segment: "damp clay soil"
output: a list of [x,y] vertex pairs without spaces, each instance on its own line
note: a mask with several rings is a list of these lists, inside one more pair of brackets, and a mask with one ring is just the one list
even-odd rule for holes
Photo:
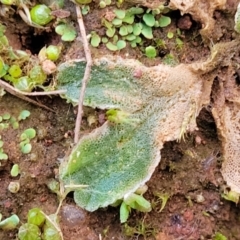
[[[61,230],[65,239],[72,240],[120,240],[129,239],[184,240],[199,240],[224,239],[215,237],[217,233],[221,233],[229,240],[240,240],[240,227],[239,206],[232,202],[225,200],[222,196],[224,183],[221,173],[221,166],[223,158],[221,143],[211,111],[211,106],[207,106],[201,110],[197,120],[198,130],[188,134],[179,142],[166,142],[161,152],[161,161],[147,185],[149,190],[143,195],[152,205],[152,211],[148,213],[143,213],[133,210],[126,224],[121,224],[119,218],[119,208],[110,206],[90,213],[80,208],[74,203],[73,194],[69,193],[63,203],[59,213]],[[22,110],[28,110],[32,114],[25,120],[19,121],[19,129],[13,129],[11,123],[8,129],[0,130],[3,143],[2,149],[8,156],[8,160],[1,162],[0,171],[0,212],[4,219],[15,213],[20,219],[21,223],[25,223],[27,219],[27,214],[30,209],[37,207],[49,215],[56,212],[59,201],[57,195],[49,190],[47,186],[52,179],[58,180],[58,173],[59,165],[72,149],[77,108],[68,103],[59,97],[39,97],[34,99],[54,110],[49,111],[29,103],[7,93],[0,100],[0,117],[7,113],[17,118]],[[123,57],[137,59],[149,67],[163,62],[168,63],[168,53],[173,54],[175,63],[190,63],[202,59],[206,59],[210,52],[209,43],[204,41],[199,32],[201,28],[201,22],[193,19],[189,13],[181,17],[180,11],[175,11],[170,14],[172,22],[169,27],[155,33],[155,37],[165,39],[166,45],[159,49],[157,58],[149,60],[143,53],[141,47],[134,49],[128,47],[117,53]],[[9,27],[6,34],[13,47],[17,49],[28,50],[35,54],[46,44],[57,44],[61,39],[53,32],[36,32],[19,19],[19,26],[13,24],[14,18],[9,21]],[[213,17],[220,23],[216,28],[216,33],[223,31],[218,41],[229,42],[234,34],[233,26],[233,17],[238,1],[230,0],[226,2],[229,11],[224,12],[216,10]],[[92,3],[90,13],[84,17],[87,33],[96,30],[99,35],[104,35],[105,28],[101,25],[101,18],[111,13],[111,8],[100,9]],[[102,125],[106,118],[104,110],[85,108],[81,128],[81,136]],[[72,59],[82,58],[84,54],[81,41],[77,38],[74,42],[65,44],[61,61]],[[37,136],[31,140],[32,150],[30,154],[23,154],[20,149],[20,135],[26,128],[34,128]],[[181,30],[183,47],[179,48],[167,35],[168,31],[175,31],[177,27]],[[16,240],[18,229],[7,231],[0,230],[0,240],[10,239]],[[110,52],[103,43],[98,49],[91,48],[93,57],[106,54],[117,54]],[[12,193],[8,190],[9,182],[20,182],[20,188],[18,192]],[[13,164],[19,164],[20,173],[16,178],[9,175]],[[77,24],[74,5],[69,2],[68,10],[72,13],[72,19],[77,29]],[[92,124],[89,120],[88,116],[95,116],[96,120]],[[218,77],[224,70],[219,69]],[[41,41],[37,41],[37,36],[41,36]],[[236,72],[236,81],[240,80]]]

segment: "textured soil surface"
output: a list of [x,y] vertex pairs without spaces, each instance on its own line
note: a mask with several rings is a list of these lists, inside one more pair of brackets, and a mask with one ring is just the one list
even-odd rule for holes
[[[218,231],[230,240],[240,240],[240,229],[239,206],[222,198],[224,184],[221,174],[222,150],[210,106],[206,106],[200,113],[197,120],[199,130],[185,136],[185,139],[180,142],[167,142],[161,152],[162,158],[151,179],[148,183],[148,192],[144,195],[152,204],[153,210],[148,213],[143,213],[132,211],[129,219],[126,224],[120,224],[119,217],[119,208],[110,207],[89,213],[76,206],[71,193],[67,196],[60,211],[60,223],[64,238],[70,240],[127,239],[185,240],[212,239]],[[29,118],[20,122],[20,127],[16,130],[11,128],[0,130],[3,142],[3,150],[10,158],[0,166],[0,211],[4,219],[14,213],[18,215],[22,222],[26,221],[28,210],[34,207],[38,207],[48,214],[54,213],[58,206],[58,197],[48,189],[47,184],[51,179],[57,179],[59,163],[71,151],[76,115],[76,108],[57,97],[39,97],[34,99],[50,107],[54,112],[47,111],[30,104],[6,93],[0,100],[0,114],[9,113],[16,118],[22,110],[28,110],[32,113]],[[172,23],[169,27],[157,32],[155,36],[166,40],[166,47],[161,50],[157,58],[151,61],[144,56],[140,49],[126,48],[119,53],[122,57],[136,58],[148,65],[155,65],[163,62],[164,57],[168,53],[172,53],[177,58],[178,62],[187,63],[205,59],[209,54],[209,46],[204,44],[199,33],[201,26],[188,15],[181,16],[178,11],[171,12]],[[14,48],[28,50],[35,54],[46,44],[59,42],[59,37],[53,32],[33,34],[32,28],[25,26],[19,19],[19,25],[15,26],[10,20],[7,35]],[[220,24],[216,27],[223,30],[222,38],[218,41],[230,41],[234,30],[226,27],[233,17],[233,12],[238,1],[231,0],[227,2],[229,10],[228,12],[215,11],[214,17]],[[87,133],[104,122],[104,112],[97,109],[85,109],[84,114],[81,134]],[[101,25],[101,17],[105,15],[107,10],[95,9],[93,4],[91,13],[84,18],[88,34],[94,28],[100,35],[104,30]],[[29,155],[21,153],[19,146],[21,133],[28,128],[34,128],[38,134],[32,141],[32,151]],[[78,38],[73,44],[66,44],[62,61],[69,59],[80,58],[84,56],[82,45]],[[178,28],[182,29],[183,48],[179,49],[172,40],[165,37],[168,31]],[[0,231],[0,239],[16,239],[17,231]],[[20,181],[20,190],[16,193],[8,192],[8,184],[13,181]],[[105,46],[101,45],[98,50],[91,48],[94,57],[100,54],[115,54],[108,51]],[[21,174],[17,177],[11,177],[9,173],[13,164],[19,164]],[[98,118],[97,124],[89,126],[87,120],[88,115],[94,113]],[[74,9],[69,2],[73,20],[77,25]],[[165,198],[169,199],[163,207],[162,203]]]

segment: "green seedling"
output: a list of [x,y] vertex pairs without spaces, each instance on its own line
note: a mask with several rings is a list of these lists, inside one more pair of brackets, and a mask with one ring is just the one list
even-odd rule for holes
[[116,43],[118,50],[120,50],[126,47],[126,41],[122,40],[120,40]]
[[[4,144],[4,143],[1,139],[1,135],[0,137],[0,160],[6,160],[8,159],[8,155],[5,153],[4,153],[2,148]],[[1,165],[1,161],[0,162],[0,167]]]
[[87,15],[89,13],[90,9],[89,5],[84,5],[81,7],[82,15]]
[[95,31],[91,32],[91,41],[90,42],[93,47],[98,47],[101,41],[101,39],[99,35],[95,32],[93,32]]
[[172,32],[168,32],[167,35],[168,38],[171,39],[174,37],[174,33]]
[[159,20],[159,26],[162,27],[166,27],[171,24],[171,18],[166,16],[164,16],[162,15]]
[[61,52],[61,48],[60,46],[50,45],[46,48],[46,56],[49,60],[53,61],[57,61],[59,59]]
[[124,18],[126,15],[126,11],[124,10],[119,9],[115,9],[114,12],[117,18],[121,19],[125,19]]
[[46,81],[47,77],[47,76],[43,71],[41,66],[40,65],[36,65],[34,66],[33,66],[29,73],[29,78],[31,79],[32,85],[41,85]]
[[27,129],[21,134],[20,139],[21,143],[20,141],[20,148],[22,152],[22,153],[27,154],[31,152],[32,147],[30,143],[30,139],[33,139],[36,135],[36,131],[32,128],[28,128],[30,129]]
[[62,36],[61,39],[64,41],[70,41],[70,42],[74,40],[76,38],[77,34],[76,30],[75,29],[72,25],[64,23],[62,23],[55,27],[55,29],[56,33]]
[[9,113],[5,113],[4,115],[3,113],[3,117],[2,115],[3,120],[9,120],[11,116]]
[[127,124],[133,124],[134,122],[138,122],[138,120],[136,119],[131,118],[129,113],[119,110],[113,109],[111,109],[107,111],[106,114],[108,120],[113,123],[120,124],[124,123]]
[[19,124],[15,117],[11,116],[10,121],[11,124],[13,129],[18,129],[19,128]]
[[148,58],[155,58],[157,54],[157,52],[155,48],[156,47],[150,46],[149,46],[145,48],[145,53]]
[[[30,112],[28,110],[25,110],[21,111],[18,117],[18,121],[24,120],[30,116]],[[15,122],[13,118],[12,121],[13,122]]]
[[153,38],[152,29],[152,28],[144,24],[142,26],[142,31],[141,32],[144,37],[148,39],[152,39]]
[[170,195],[166,193],[154,193],[154,195],[158,198],[158,202],[157,200],[158,203],[160,199],[161,203],[161,207],[158,212],[160,212],[158,213],[162,212],[166,205],[166,204],[170,197]]
[[135,209],[142,212],[150,212],[151,210],[151,206],[150,202],[146,200],[143,196],[133,193],[133,194],[124,199],[120,207],[120,221],[121,223],[125,223],[127,220],[131,211],[131,209]]
[[18,235],[19,240],[42,240],[41,235],[41,231],[39,227],[33,224],[29,223],[26,223],[24,224],[19,228]]
[[0,77],[2,77],[7,73],[8,67],[4,62],[2,58],[0,56]]
[[7,218],[0,222],[0,229],[5,230],[12,230],[16,228],[19,223],[19,219],[17,215],[13,214],[15,215],[10,216],[12,217]]
[[216,232],[213,238],[213,240],[227,240],[227,237],[226,237],[222,234],[220,232]]
[[153,15],[149,13],[145,13],[143,16],[143,20],[147,26],[152,27],[153,27],[155,23],[155,19],[154,15]]
[[237,204],[238,204],[240,195],[239,193],[232,191],[228,191],[227,193],[227,191],[221,195],[225,200],[231,201]]
[[28,222],[29,224],[33,224],[39,227],[41,227],[44,223],[46,218],[45,217],[45,216],[42,211],[38,208],[34,208],[30,210],[29,209],[28,216],[27,215]]
[[107,48],[112,51],[117,51],[118,49],[118,47],[114,44],[112,42],[108,42],[106,45]]
[[21,76],[22,75],[22,71],[21,68],[17,65],[12,65],[8,70],[9,73],[12,77],[17,78]]
[[35,5],[30,11],[31,21],[38,25],[43,26],[49,23],[53,18],[51,14],[51,9],[46,6],[47,5],[41,4],[37,4],[39,5]]
[[48,240],[63,240],[63,236],[58,223],[58,219],[56,214],[49,215],[49,216],[44,213],[41,209],[37,208],[32,208],[34,209],[29,210],[27,218],[27,223],[23,224],[19,229],[18,234],[18,238],[21,240],[43,240],[41,239]]
[[14,177],[18,176],[19,172],[20,173],[19,169],[19,165],[18,164],[14,164],[12,167],[11,172],[10,173],[12,177]]

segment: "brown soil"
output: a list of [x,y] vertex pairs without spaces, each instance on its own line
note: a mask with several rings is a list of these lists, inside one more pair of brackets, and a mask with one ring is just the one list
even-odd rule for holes
[[[145,196],[152,204],[153,210],[149,213],[140,213],[133,210],[127,223],[121,225],[119,219],[119,209],[110,207],[91,213],[86,212],[75,205],[71,194],[66,198],[60,212],[61,228],[65,239],[72,240],[119,239],[193,240],[200,239],[213,239],[215,232],[220,232],[230,240],[240,240],[240,228],[239,207],[221,197],[223,182],[220,171],[222,158],[221,149],[221,143],[218,139],[216,128],[210,111],[207,107],[201,111],[197,120],[199,130],[186,136],[185,141],[166,143],[161,153],[162,159],[153,176],[147,184],[149,189]],[[9,113],[16,118],[20,112],[25,109],[30,111],[31,115],[28,119],[20,122],[20,128],[14,131],[11,127],[1,132],[2,139],[4,143],[3,148],[10,158],[0,168],[0,211],[4,219],[14,213],[18,215],[22,222],[26,221],[28,210],[34,207],[40,207],[46,214],[51,214],[56,211],[58,204],[57,196],[49,190],[46,184],[57,176],[60,161],[66,156],[71,148],[76,115],[73,107],[60,98],[40,98],[44,104],[54,109],[55,113],[49,112],[6,94],[2,98],[0,102],[0,114]],[[178,11],[171,14],[172,20],[171,26],[155,33],[155,36],[165,40],[168,46],[160,51],[160,57],[150,61],[144,57],[140,49],[134,49],[128,48],[121,51],[119,55],[126,57],[137,58],[147,65],[155,65],[162,62],[165,55],[171,53],[176,56],[179,62],[190,63],[207,57],[209,53],[209,48],[203,44],[199,32],[200,26],[188,15],[181,17]],[[15,48],[29,50],[35,53],[45,44],[55,43],[60,40],[53,32],[40,34],[44,40],[41,46],[36,46],[36,36],[32,37],[32,29],[22,23],[17,27],[10,22],[11,27],[6,34]],[[31,127],[37,130],[37,137],[31,141],[33,149],[31,154],[22,154],[19,148],[19,136],[25,129]],[[107,10],[94,9],[94,4],[91,4],[93,10],[85,18],[87,33],[94,29],[101,35],[104,31],[99,21]],[[217,27],[224,30],[221,41],[231,40],[232,30],[225,27],[233,16],[231,13],[225,14],[218,11],[215,16],[219,23]],[[65,44],[65,55],[62,60],[73,58],[80,58],[84,56],[81,43],[77,40],[74,44]],[[168,31],[175,30],[177,26],[182,29],[183,48],[179,49],[172,40],[166,37]],[[0,231],[0,239],[16,239],[17,231]],[[8,186],[11,181],[20,181],[20,190],[16,193],[8,192]],[[22,174],[17,177],[11,177],[9,173],[12,165],[18,163]],[[105,53],[112,54],[102,45],[98,50],[92,48],[93,56]],[[92,130],[88,126],[86,118],[89,113],[89,108],[83,119],[82,133]],[[170,196],[165,206],[161,212],[161,197]],[[233,9],[237,2],[232,0],[228,3]],[[96,110],[100,121],[103,115],[101,111]],[[76,21],[75,15],[71,17]]]

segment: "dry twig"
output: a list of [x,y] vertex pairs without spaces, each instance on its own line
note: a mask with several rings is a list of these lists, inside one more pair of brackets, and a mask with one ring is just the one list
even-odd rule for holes
[[46,92],[33,92],[29,93],[27,92],[23,92],[15,88],[6,82],[0,79],[0,87],[1,87],[6,91],[11,94],[23,100],[31,103],[38,106],[50,111],[54,112],[52,109],[32,99],[26,96],[35,96],[52,95],[61,94],[65,92],[65,90],[52,91]]
[[90,75],[92,63],[91,53],[89,47],[84,24],[83,19],[81,12],[81,10],[78,4],[76,4],[76,10],[78,23],[83,44],[86,60],[87,62],[85,70],[83,80],[82,78],[82,83],[79,100],[78,103],[78,112],[75,127],[75,132],[74,141],[75,145],[77,143],[79,139],[81,123],[82,119],[83,109],[83,101],[86,88]]

